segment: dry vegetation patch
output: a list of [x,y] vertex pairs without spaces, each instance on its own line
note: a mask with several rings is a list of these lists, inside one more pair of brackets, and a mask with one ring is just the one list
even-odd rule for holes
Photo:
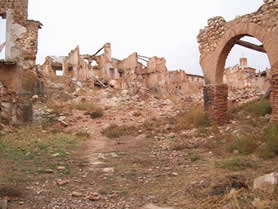
[[87,113],[84,113],[90,115],[92,119],[99,118],[101,118],[103,115],[103,109],[99,106],[95,104],[89,103],[82,103],[78,104],[74,107],[78,110],[84,111]]
[[111,124],[109,127],[105,128],[102,132],[102,134],[109,138],[119,138],[123,136],[134,135],[137,131],[137,129],[135,127],[131,126],[125,126],[127,125],[120,126],[115,124]]

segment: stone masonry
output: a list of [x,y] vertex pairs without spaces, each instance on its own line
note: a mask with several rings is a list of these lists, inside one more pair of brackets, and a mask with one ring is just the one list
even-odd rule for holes
[[6,43],[5,45],[6,49],[5,60],[0,60],[0,81],[1,85],[0,104],[0,116],[1,122],[10,123],[16,123],[20,121],[32,120],[32,106],[31,99],[32,95],[42,93],[40,89],[41,84],[36,73],[36,58],[38,43],[38,30],[42,25],[40,22],[27,19],[28,15],[28,0],[0,0],[0,15],[2,18],[6,18]]
[[[232,48],[242,37],[247,36],[255,37],[262,42],[264,50],[266,51],[270,62],[272,75],[272,87],[273,91],[272,95],[273,101],[272,103],[273,107],[272,120],[278,120],[278,111],[276,102],[278,102],[275,90],[277,88],[276,75],[278,64],[278,15],[277,17],[278,9],[278,0],[268,0],[254,13],[238,17],[230,22],[226,22],[223,17],[215,17],[208,20],[208,26],[201,30],[197,38],[198,39],[200,54],[200,62],[206,81],[206,85],[215,85],[217,86],[223,83],[224,68],[227,56]],[[207,108],[208,110],[215,109],[218,105],[216,104],[217,100],[213,100],[216,102],[208,103],[206,104],[215,106]],[[223,124],[226,120],[221,116],[213,118],[219,118],[218,123]],[[212,116],[215,112],[209,112]],[[217,112],[222,116],[224,113]],[[222,92],[226,92],[224,88]],[[227,111],[224,108],[223,111]]]
[[53,81],[57,80],[56,72],[60,70],[60,76],[84,82],[87,81],[94,82],[98,84],[101,80],[103,84],[113,86],[114,88],[125,89],[130,89],[145,88],[167,95],[176,95],[189,97],[193,96],[196,100],[200,100],[204,81],[202,76],[186,74],[183,70],[172,71],[168,71],[166,65],[166,60],[155,56],[150,58],[145,58],[145,61],[140,60],[140,55],[133,53],[123,60],[119,60],[112,57],[111,48],[111,43],[106,43],[103,47],[104,51],[103,54],[97,55],[81,55],[78,47],[71,51],[68,56],[63,56],[59,57],[51,56],[46,57],[45,62],[41,67],[41,70],[44,77]]

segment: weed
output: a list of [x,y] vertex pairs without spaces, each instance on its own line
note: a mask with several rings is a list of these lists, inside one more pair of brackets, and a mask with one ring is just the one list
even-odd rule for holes
[[230,170],[234,171],[238,171],[243,170],[247,168],[258,168],[259,166],[254,162],[246,159],[236,158],[234,159],[219,163],[216,164],[216,167]]
[[261,100],[249,103],[243,106],[243,110],[253,115],[258,116],[263,116],[267,114],[271,114],[272,110],[270,103],[265,99],[263,99]]
[[196,154],[190,154],[190,160],[193,162],[197,161],[201,159],[200,155]]
[[269,126],[269,127],[264,130],[264,138],[266,145],[265,150],[261,151],[263,152],[261,153],[263,158],[268,159],[273,157],[278,154],[278,123],[274,123]]
[[99,118],[103,116],[103,112],[102,108],[98,107],[96,108],[95,109],[95,110],[91,112],[90,111],[90,115],[92,119]]
[[196,137],[204,137],[209,136],[210,132],[207,128],[201,126],[201,128],[200,126],[194,134]]
[[176,126],[176,130],[181,130],[193,128],[206,127],[210,126],[210,122],[207,114],[200,108],[195,108],[197,109],[193,109],[189,112],[184,113],[179,115],[175,118]]
[[134,127],[124,126],[119,126],[115,124],[113,124],[111,125],[102,131],[102,134],[109,138],[118,138],[122,136],[131,135],[133,135],[135,133],[136,129]]
[[239,150],[239,153],[248,155],[249,154],[253,152],[257,147],[254,136],[250,135],[244,135],[246,136],[236,137],[234,143],[229,147],[229,151]]
[[265,148],[261,149],[259,156],[263,159],[266,160],[274,158],[276,155],[275,153],[268,148],[267,147],[263,147]]
[[91,135],[89,134],[87,129],[82,129],[78,131],[75,135],[79,137],[83,137],[87,138]]
[[78,104],[74,107],[77,109],[82,111],[86,111],[87,112],[86,114],[90,115],[92,119],[99,118],[103,116],[103,109],[100,107],[94,104],[84,103],[80,103],[82,104]]

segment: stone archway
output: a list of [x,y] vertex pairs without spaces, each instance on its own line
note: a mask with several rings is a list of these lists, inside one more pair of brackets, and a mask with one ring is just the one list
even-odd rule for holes
[[228,88],[226,84],[223,84],[223,76],[225,64],[228,55],[232,48],[236,44],[240,44],[239,41],[243,36],[249,36],[257,38],[263,45],[259,46],[248,43],[249,45],[253,45],[253,50],[258,48],[267,53],[271,67],[272,79],[272,108],[273,106],[272,120],[278,120],[278,15],[278,0],[272,1],[269,0],[254,13],[239,17],[227,23],[222,17],[215,17],[208,20],[208,25],[205,29],[200,31],[198,38],[200,54],[200,62],[205,78],[206,84],[204,88],[204,92],[205,108],[208,112],[212,120],[220,124],[227,122],[227,104]]

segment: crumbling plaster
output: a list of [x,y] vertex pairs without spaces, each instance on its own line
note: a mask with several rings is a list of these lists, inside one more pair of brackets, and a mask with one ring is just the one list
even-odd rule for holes
[[1,0],[0,5],[0,16],[7,19],[6,22],[6,49],[5,60],[0,60],[0,82],[4,90],[1,95],[0,102],[0,116],[1,122],[13,123],[32,119],[32,107],[31,98],[34,93],[39,93],[36,88],[41,85],[37,83],[40,82],[36,73],[36,61],[38,34],[38,30],[42,25],[40,22],[27,19],[28,15],[28,0]]

